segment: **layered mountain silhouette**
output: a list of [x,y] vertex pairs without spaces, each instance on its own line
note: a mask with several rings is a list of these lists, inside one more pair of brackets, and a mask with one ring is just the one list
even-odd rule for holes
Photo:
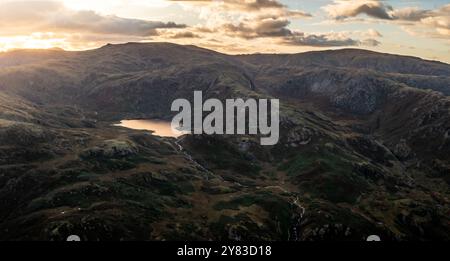
[[[386,240],[433,240],[450,238],[449,202],[450,166],[450,65],[416,58],[352,49],[294,54],[263,54],[231,56],[196,47],[162,43],[129,43],[80,52],[68,52],[61,50],[21,50],[0,54],[0,227],[2,240],[64,240],[68,235],[77,234],[85,240],[362,240],[375,233]],[[170,104],[177,98],[192,99],[195,90],[202,90],[205,98],[278,98],[281,104],[281,138],[277,146],[260,146],[258,136],[184,136],[178,139],[157,137],[147,132],[114,127],[113,123],[123,119],[171,119]]]

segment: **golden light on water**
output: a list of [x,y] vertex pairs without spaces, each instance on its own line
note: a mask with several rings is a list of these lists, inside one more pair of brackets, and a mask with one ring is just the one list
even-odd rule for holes
[[164,137],[172,137],[177,138],[187,133],[183,132],[176,129],[172,129],[171,122],[166,121],[154,120],[124,120],[114,126],[118,126],[136,130],[144,130],[151,131],[153,135]]

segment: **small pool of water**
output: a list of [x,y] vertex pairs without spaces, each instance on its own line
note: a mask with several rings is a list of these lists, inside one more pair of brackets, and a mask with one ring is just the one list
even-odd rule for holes
[[151,131],[153,135],[164,137],[172,137],[177,138],[188,133],[176,129],[172,129],[171,122],[159,120],[123,120],[118,124],[113,125],[118,126],[136,130],[146,130]]

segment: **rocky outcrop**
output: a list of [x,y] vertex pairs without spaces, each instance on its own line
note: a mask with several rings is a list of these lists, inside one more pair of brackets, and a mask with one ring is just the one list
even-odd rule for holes
[[310,129],[306,127],[301,127],[303,128],[299,128],[291,130],[287,135],[286,147],[287,146],[294,147],[298,147],[303,145],[307,145],[312,141],[314,134]]
[[393,151],[393,152],[399,159],[404,160],[408,159],[411,156],[412,150],[408,145],[406,141],[402,139],[395,147]]

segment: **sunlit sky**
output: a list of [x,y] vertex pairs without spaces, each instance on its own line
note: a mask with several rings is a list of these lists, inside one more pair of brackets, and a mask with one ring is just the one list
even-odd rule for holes
[[344,48],[361,48],[384,52],[416,56],[450,63],[450,0],[431,0],[425,1],[403,0],[207,0],[67,0],[44,1],[0,0],[0,51],[23,48],[60,48],[68,50],[83,50],[95,48],[111,43],[166,41],[183,44],[191,44],[228,53],[253,53],[257,52],[280,53],[291,53],[318,50]]

